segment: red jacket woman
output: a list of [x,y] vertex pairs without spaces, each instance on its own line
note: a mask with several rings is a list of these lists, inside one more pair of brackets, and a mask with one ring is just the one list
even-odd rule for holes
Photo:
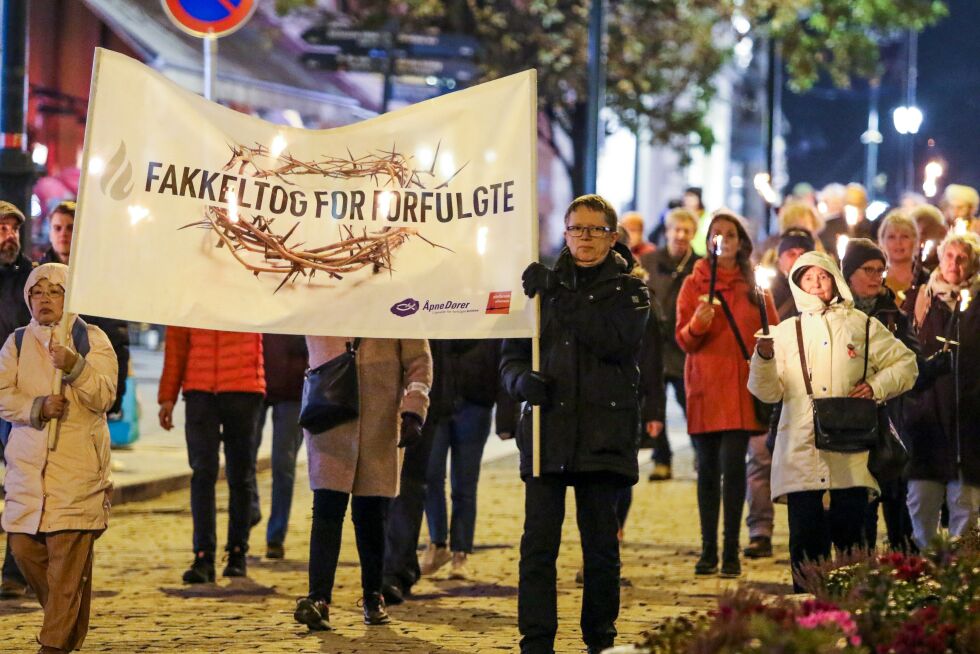
[[[727,305],[747,353],[751,354],[755,344],[755,333],[762,328],[757,297],[750,283],[752,244],[740,218],[728,212],[717,212],[710,221],[707,238],[709,257],[699,260],[681,288],[677,306],[676,340],[686,354],[685,371],[688,429],[694,444],[698,468],[698,502],[701,525],[702,554],[694,569],[697,575],[715,574],[718,570],[717,535],[720,505],[724,498],[724,545],[721,574],[726,577],[738,577],[740,573],[738,537],[746,486],[746,457],[749,435],[764,432],[766,428],[755,416],[753,401],[747,390],[748,364],[724,310]],[[717,265],[714,304],[708,304],[713,258]],[[778,319],[771,298],[767,296],[766,309],[769,321],[774,324]]]

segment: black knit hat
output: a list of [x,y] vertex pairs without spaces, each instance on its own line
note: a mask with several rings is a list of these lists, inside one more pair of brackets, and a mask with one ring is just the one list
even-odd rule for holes
[[808,230],[797,227],[792,227],[785,230],[782,234],[777,249],[778,255],[782,255],[785,251],[795,248],[800,248],[807,252],[815,250],[815,241],[813,236]]
[[885,256],[881,249],[872,241],[866,238],[853,238],[848,241],[842,263],[842,270],[845,280],[849,281],[852,274],[867,262],[873,260],[878,260],[887,265],[887,261]]

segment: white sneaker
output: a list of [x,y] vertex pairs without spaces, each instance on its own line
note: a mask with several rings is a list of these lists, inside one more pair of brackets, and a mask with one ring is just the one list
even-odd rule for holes
[[423,555],[420,565],[420,570],[422,575],[432,575],[453,558],[448,547],[437,547],[434,543],[429,543]]
[[452,559],[451,570],[449,576],[450,579],[459,580],[467,580],[471,579],[470,573],[467,566],[468,554],[464,552],[452,552]]

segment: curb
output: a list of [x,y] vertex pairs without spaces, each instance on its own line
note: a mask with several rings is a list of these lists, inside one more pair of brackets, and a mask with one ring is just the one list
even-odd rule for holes
[[[189,487],[192,473],[190,471],[180,474],[124,485],[115,488],[113,493],[112,502],[113,507],[128,503],[150,500],[170,492],[181,490]],[[271,456],[265,456],[258,459],[256,463],[256,474],[263,472],[271,468]],[[219,467],[218,477],[219,481],[226,479],[224,464]]]

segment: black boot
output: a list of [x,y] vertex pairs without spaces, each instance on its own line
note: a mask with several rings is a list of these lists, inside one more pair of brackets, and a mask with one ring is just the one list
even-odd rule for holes
[[724,578],[738,578],[741,574],[741,569],[739,557],[739,547],[737,539],[726,539],[723,550],[722,564],[720,576]]
[[759,536],[750,538],[750,543],[743,551],[744,556],[752,559],[773,557],[773,553],[771,539],[770,537],[762,536]]
[[329,620],[329,605],[324,600],[315,600],[308,598],[300,598],[297,602],[294,614],[294,618],[298,623],[306,625],[312,631],[328,631],[332,629]]
[[188,584],[209,583],[214,582],[215,578],[214,558],[214,554],[206,551],[200,551],[196,553],[194,561],[190,567],[183,575],[183,582]]
[[223,577],[244,577],[247,575],[246,548],[237,546],[227,548],[227,564],[223,571]]
[[695,575],[715,575],[718,571],[718,559],[717,546],[716,542],[703,542],[701,555],[695,566]]
[[364,622],[368,625],[381,625],[390,623],[390,618],[386,611],[386,607],[384,599],[381,593],[375,592],[364,595],[363,604]]

